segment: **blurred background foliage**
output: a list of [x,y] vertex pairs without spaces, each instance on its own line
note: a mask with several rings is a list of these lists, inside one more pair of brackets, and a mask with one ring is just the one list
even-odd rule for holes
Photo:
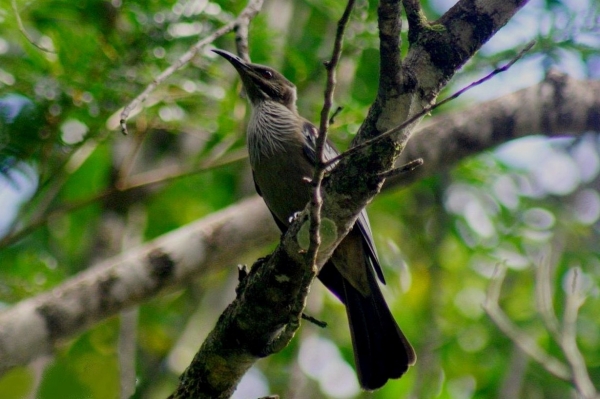
[[[254,194],[244,148],[244,127],[249,107],[239,96],[240,84],[232,68],[206,49],[158,88],[130,122],[131,135],[124,137],[117,130],[120,109],[197,40],[233,18],[245,5],[245,1],[203,0],[102,1],[18,0],[0,4],[0,309],[55,286],[93,264]],[[486,316],[482,305],[498,264],[508,269],[499,303],[511,319],[549,353],[564,361],[564,355],[544,327],[535,305],[535,271],[540,262],[550,262],[557,313],[562,314],[573,268],[579,268],[580,292],[587,296],[577,323],[578,341],[592,381],[600,381],[600,304],[599,297],[600,160],[597,131],[580,137],[550,140],[535,135],[465,160],[450,172],[443,172],[403,189],[385,192],[368,208],[388,283],[384,292],[398,321],[420,355],[417,365],[402,379],[373,394],[359,391],[352,367],[352,351],[343,307],[316,283],[310,298],[308,313],[330,324],[324,331],[306,323],[285,351],[260,361],[245,378],[235,397],[249,399],[276,392],[286,398],[563,398],[577,397],[572,385],[553,376],[523,354]],[[533,0],[467,64],[447,90],[452,91],[488,72],[511,57],[529,39],[539,40],[535,50],[508,72],[434,113],[452,112],[539,82],[551,66],[583,80],[600,78],[600,40],[598,3],[594,0]],[[236,268],[190,282],[188,288],[152,300],[140,306],[137,337],[135,398],[163,398],[169,391],[234,293]],[[274,66],[298,85],[300,114],[317,121],[325,78],[322,63],[330,54],[336,24],[345,2],[330,0],[266,0],[263,11],[251,24],[250,51],[253,61]],[[1,398],[119,398],[118,316],[61,345],[54,354],[0,377]],[[331,138],[343,149],[350,143],[377,89],[378,49],[375,0],[358,2],[345,43],[335,102],[344,108],[337,117]],[[438,18],[454,0],[421,1],[428,18]],[[233,50],[232,34],[215,41],[214,46]],[[245,259],[252,263],[256,250]]]

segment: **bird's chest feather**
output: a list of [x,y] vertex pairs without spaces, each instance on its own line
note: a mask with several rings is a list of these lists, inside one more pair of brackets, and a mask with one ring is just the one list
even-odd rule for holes
[[257,164],[252,165],[254,174],[255,183],[267,205],[282,223],[289,225],[288,219],[296,212],[303,210],[309,199],[310,183],[305,179],[312,178],[312,167],[304,156],[302,148],[298,146],[285,146],[280,150],[268,157],[261,157]]
[[303,209],[308,201],[310,185],[304,178],[312,178],[313,167],[304,153],[304,139],[300,132],[302,120],[282,110],[270,108],[269,112],[262,110],[255,110],[248,127],[248,148],[256,185],[267,205],[280,221],[286,225],[290,216],[294,213]]

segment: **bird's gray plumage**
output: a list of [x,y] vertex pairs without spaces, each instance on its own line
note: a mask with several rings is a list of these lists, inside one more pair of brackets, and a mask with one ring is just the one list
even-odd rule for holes
[[291,110],[276,102],[267,101],[253,106],[247,130],[247,143],[249,151],[250,162],[253,167],[259,164],[262,159],[272,157],[279,153],[285,152],[285,145],[289,145],[298,140],[295,136],[299,129],[298,119]]
[[[307,182],[313,175],[315,160],[315,144],[318,132],[315,126],[298,115],[296,108],[296,87],[278,72],[266,66],[249,63],[230,53],[220,50],[212,50],[228,60],[236,69],[242,79],[252,110],[247,132],[247,141],[251,166],[257,191],[263,198],[278,225],[283,232],[287,229],[293,214],[304,209],[309,200],[310,186]],[[359,380],[363,388],[371,390],[381,387],[388,379],[401,377],[416,360],[414,351],[398,327],[385,301],[375,278],[375,272],[383,283],[383,275],[377,256],[367,215],[364,209],[359,215],[355,225],[342,241],[319,273],[318,278],[346,305]],[[330,160],[338,154],[332,144],[327,142],[324,153],[325,160]]]

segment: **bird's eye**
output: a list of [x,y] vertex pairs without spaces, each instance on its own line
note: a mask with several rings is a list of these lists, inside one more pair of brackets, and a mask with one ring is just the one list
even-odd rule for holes
[[269,70],[261,70],[261,72],[260,72],[263,78],[267,79],[271,79],[273,76],[273,72]]

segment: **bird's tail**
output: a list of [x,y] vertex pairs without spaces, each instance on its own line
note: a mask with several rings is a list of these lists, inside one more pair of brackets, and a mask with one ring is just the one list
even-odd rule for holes
[[353,344],[355,361],[359,382],[364,389],[373,390],[380,388],[390,379],[401,377],[416,360],[415,352],[395,321],[387,305],[373,274],[370,269],[368,275],[371,294],[366,297],[346,281],[332,264],[328,263],[320,272],[319,277],[324,284],[342,300],[346,307]]

